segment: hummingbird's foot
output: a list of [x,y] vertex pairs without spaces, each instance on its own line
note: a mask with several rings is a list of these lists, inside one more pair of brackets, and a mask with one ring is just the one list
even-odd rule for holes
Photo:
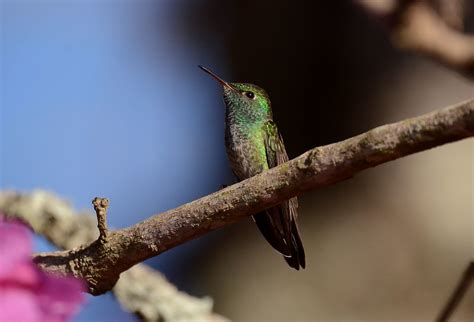
[[223,184],[222,184],[220,188],[220,190],[224,189],[230,186],[231,185]]

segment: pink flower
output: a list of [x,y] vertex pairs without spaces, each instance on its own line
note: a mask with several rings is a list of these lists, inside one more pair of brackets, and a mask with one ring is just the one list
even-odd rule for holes
[[53,322],[68,321],[79,309],[84,300],[84,296],[82,292],[84,288],[82,281],[69,277],[61,277],[43,273],[32,261],[32,243],[30,230],[18,222],[6,222],[0,214],[0,322],[40,322],[44,321]]

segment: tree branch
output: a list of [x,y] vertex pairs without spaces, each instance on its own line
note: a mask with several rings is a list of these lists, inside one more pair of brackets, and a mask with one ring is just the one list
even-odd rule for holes
[[418,53],[429,57],[459,72],[474,81],[474,36],[459,31],[462,27],[463,2],[459,0],[439,0],[439,15],[431,3],[426,0],[356,0],[360,5],[373,15],[385,22],[390,31],[393,44],[401,49]]
[[[178,290],[163,275],[144,264],[138,264],[120,275],[120,279],[112,290],[116,298],[123,308],[139,316],[141,320],[150,322],[163,321],[228,321],[223,317],[212,312],[213,302],[211,298],[196,298]],[[22,194],[4,190],[0,195],[0,212],[11,218],[17,218],[26,222],[38,234],[43,236],[56,246],[63,249],[71,249],[91,242],[100,237],[95,227],[96,222],[90,213],[78,213],[71,208],[69,204],[53,194],[43,191],[35,191],[29,194]]]
[[447,143],[474,136],[474,99],[450,107],[418,117],[379,127],[365,133],[340,142],[313,149],[288,162],[249,179],[197,200],[161,214],[153,216],[131,227],[109,232],[107,243],[102,243],[98,240],[72,250],[38,254],[34,259],[44,270],[62,274],[71,274],[85,280],[92,294],[101,294],[111,289],[122,273],[134,265],[183,243],[230,224],[234,223],[242,218],[276,205],[285,200],[309,190],[324,187],[349,178],[363,170],[401,157]]

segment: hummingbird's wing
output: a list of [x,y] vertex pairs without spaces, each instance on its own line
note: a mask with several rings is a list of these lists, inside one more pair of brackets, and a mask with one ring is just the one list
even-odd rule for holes
[[[305,255],[297,224],[297,198],[295,197],[275,207],[269,209],[264,213],[259,214],[255,216],[255,220],[260,230],[273,247],[281,252],[290,266],[298,270],[300,267],[305,268]],[[278,131],[276,124],[272,121],[267,121],[264,125],[263,129],[267,161],[269,168],[277,166],[288,161],[288,156],[286,152],[282,137]]]

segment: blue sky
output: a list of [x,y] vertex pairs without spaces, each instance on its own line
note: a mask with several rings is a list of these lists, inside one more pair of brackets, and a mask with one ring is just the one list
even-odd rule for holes
[[[225,49],[216,35],[195,35],[177,28],[181,7],[190,1],[14,1],[2,0],[1,5],[1,29],[0,187],[25,191],[39,188],[50,190],[71,201],[77,209],[91,208],[91,199],[96,196],[107,196],[111,201],[109,224],[114,227],[128,226],[155,213],[180,205],[216,190],[232,178],[228,169],[223,140],[224,110],[219,88],[210,78],[197,68],[198,64],[208,65],[225,75],[230,73],[225,61]],[[135,319],[120,310],[110,294],[92,299],[76,321],[100,320],[103,313],[113,320],[127,321]],[[172,274],[181,254],[178,250],[157,260],[165,272]],[[40,241],[37,247],[42,250],[49,246]]]

